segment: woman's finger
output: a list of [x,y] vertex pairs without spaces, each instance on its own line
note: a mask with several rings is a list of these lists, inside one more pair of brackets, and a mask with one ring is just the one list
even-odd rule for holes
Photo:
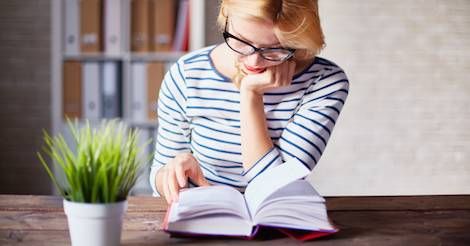
[[168,184],[168,172],[166,169],[162,175],[162,183],[164,196],[168,204],[172,203],[171,202],[171,198],[169,189]]
[[288,74],[286,86],[290,85],[292,82],[293,78],[295,74],[295,70],[296,64],[294,61],[288,61],[288,70],[287,74]]
[[171,201],[174,202],[178,200],[178,197],[179,189],[174,168],[172,170],[171,168],[168,174],[168,184],[170,193]]
[[204,175],[201,170],[200,167],[196,167],[198,170],[195,172],[196,174],[193,180],[196,185],[201,186],[208,186],[209,184],[207,180],[205,179]]
[[285,62],[278,66],[278,73],[279,77],[278,82],[278,87],[283,87],[287,85],[288,73],[288,66],[287,62]]
[[187,179],[186,172],[183,167],[183,165],[176,165],[175,168],[175,173],[178,184],[180,188],[182,188],[186,187],[187,183]]

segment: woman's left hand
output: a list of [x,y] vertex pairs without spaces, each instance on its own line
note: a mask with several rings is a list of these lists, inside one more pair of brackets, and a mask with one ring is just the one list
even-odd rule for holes
[[290,85],[294,74],[296,65],[294,61],[287,61],[275,66],[269,67],[264,72],[256,74],[248,74],[241,79],[240,84],[240,91],[253,92],[259,95],[263,95],[268,90],[282,87]]

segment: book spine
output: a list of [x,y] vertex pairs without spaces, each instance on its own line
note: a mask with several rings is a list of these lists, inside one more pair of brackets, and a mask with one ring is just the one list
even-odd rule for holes
[[131,50],[134,52],[148,52],[149,50],[149,5],[149,0],[132,0],[131,5]]
[[120,0],[104,0],[104,44],[104,49],[105,53],[113,55],[118,55],[121,51],[122,44],[121,23],[120,24],[122,1]]
[[101,8],[101,0],[80,0],[80,35],[81,45],[80,45],[82,53],[95,53],[101,51]]
[[159,52],[160,51],[170,51],[173,40],[174,27],[175,11],[175,0],[151,0],[150,3],[150,24],[149,22],[151,36],[150,41],[151,51]]
[[84,113],[83,117],[92,121],[98,121],[101,117],[101,106],[100,79],[100,71],[99,66],[101,65],[97,62],[87,62],[83,64],[82,74],[82,78],[83,104]]
[[189,23],[187,19],[189,16],[189,1],[187,0],[182,0],[179,4],[177,18],[176,30],[175,31],[175,36],[173,44],[173,51],[184,51],[185,41],[186,31],[190,31],[188,30],[190,29],[185,26]]
[[186,5],[187,5],[184,12],[185,17],[184,22],[185,20],[183,35],[183,42],[181,47],[181,51],[187,51],[189,50],[189,46],[190,24],[190,11],[191,5],[189,0],[187,0]]
[[160,88],[164,75],[164,63],[160,62],[150,62],[147,66],[147,103],[148,119],[153,121],[157,119],[157,104],[158,96]]
[[147,67],[146,63],[142,62],[135,62],[131,65],[132,67],[131,71],[132,75],[131,87],[132,95],[131,103],[132,113],[132,120],[136,122],[146,122],[148,118],[147,117],[147,111],[148,113],[147,104],[147,72],[146,67]]
[[116,118],[121,116],[121,112],[120,93],[120,88],[119,63],[111,61],[106,61],[101,65],[102,73],[102,78],[102,107],[103,118]]
[[76,61],[68,61],[63,64],[63,112],[63,119],[70,118],[70,119],[77,118],[81,118],[82,114],[82,90],[81,86],[82,68],[80,62]]
[[64,15],[63,19],[65,20],[64,29],[64,36],[63,45],[65,54],[71,55],[75,55],[79,54],[80,46],[80,15],[80,9],[79,0],[64,0]]

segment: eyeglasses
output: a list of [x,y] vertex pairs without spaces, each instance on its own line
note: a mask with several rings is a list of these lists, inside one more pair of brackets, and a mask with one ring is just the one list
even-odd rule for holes
[[276,62],[282,62],[292,57],[296,49],[280,48],[258,48],[247,42],[233,35],[227,31],[228,18],[227,18],[223,34],[224,39],[229,48],[238,53],[246,56],[251,55],[257,52],[259,53],[261,57],[269,61]]

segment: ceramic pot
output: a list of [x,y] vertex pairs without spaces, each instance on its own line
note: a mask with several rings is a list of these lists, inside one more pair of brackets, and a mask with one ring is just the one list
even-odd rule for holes
[[69,229],[71,240],[73,246],[109,246],[120,245],[120,241],[123,217],[127,208],[127,200],[115,203],[94,204],[90,203],[80,203],[64,200],[63,202],[65,214],[67,215]]

